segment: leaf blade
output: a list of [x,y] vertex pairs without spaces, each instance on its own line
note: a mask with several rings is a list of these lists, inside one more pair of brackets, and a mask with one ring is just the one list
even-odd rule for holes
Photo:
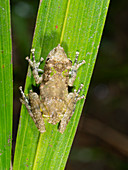
[[9,169],[10,167],[11,159],[11,155],[12,127],[12,116],[13,96],[13,92],[12,74],[12,66],[11,55],[12,50],[11,37],[10,15],[10,8],[9,1],[7,0],[3,1],[0,1],[0,119],[1,117],[0,122],[0,167],[3,169]]
[[[79,60],[83,60],[85,55],[86,64],[80,68],[78,72],[77,79],[75,82],[75,86],[78,90],[80,83],[84,83],[85,87],[84,89],[84,93],[86,96],[89,84],[94,66],[97,51],[101,36],[106,15],[109,2],[109,0],[102,0],[78,1],[62,1],[58,0],[56,1],[42,1],[39,11],[38,16],[33,42],[33,46],[36,50],[37,61],[42,55],[45,59],[49,52],[49,51],[58,45],[58,43],[61,43],[69,57],[74,61],[75,57],[75,53],[78,49],[80,53]],[[32,160],[27,162],[31,169],[64,169],[76,130],[81,113],[84,102],[85,101],[81,100],[77,104],[75,112],[68,125],[66,130],[62,136],[57,130],[57,125],[53,125],[46,123],[46,128],[47,132],[41,135],[37,131],[35,126],[31,119],[28,115],[24,115],[24,110],[22,110],[21,115],[27,118],[29,123],[27,126],[27,131],[32,135],[31,142],[34,138],[33,134],[37,134],[36,142],[34,141],[33,145],[36,145],[34,155],[30,155],[28,152],[28,157]],[[24,156],[22,156],[21,167],[23,168],[26,163],[26,157],[24,153],[28,148],[24,148],[22,152]],[[31,77],[27,76],[26,87],[26,93],[30,85],[33,81]],[[15,166],[15,162],[19,160],[16,159],[18,156],[16,151],[15,159],[14,164],[15,170],[19,166]],[[17,142],[22,139],[21,138],[18,133]],[[28,137],[26,137],[26,141],[31,139]],[[34,129],[30,131],[30,127]],[[17,143],[17,146],[18,148],[19,143]],[[24,124],[22,120],[22,124]],[[42,26],[45,25],[45,27]]]

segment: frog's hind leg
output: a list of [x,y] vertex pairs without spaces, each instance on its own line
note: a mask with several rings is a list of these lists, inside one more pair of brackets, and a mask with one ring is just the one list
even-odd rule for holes
[[30,105],[29,102],[24,93],[22,90],[22,87],[21,86],[19,87],[22,97],[20,100],[24,105],[25,103],[25,105],[27,109],[29,114],[33,120],[36,126],[42,134],[44,132],[47,130],[45,130],[45,126],[44,122],[40,109],[40,100],[38,94],[34,92],[30,91],[29,95]]
[[65,130],[67,125],[75,110],[76,103],[77,101],[82,99],[86,97],[84,95],[80,96],[79,95],[80,92],[83,86],[83,84],[81,84],[80,89],[79,87],[78,91],[74,90],[74,93],[69,93],[68,98],[68,102],[67,109],[62,119],[61,120],[59,128],[60,133],[62,133],[62,135]]
[[70,119],[71,118],[74,107],[74,101],[75,97],[74,93],[68,93],[70,94],[66,97],[68,97],[67,100],[68,101],[67,104],[67,108],[65,114],[64,113],[63,117],[60,122],[59,128],[59,132],[63,134]]

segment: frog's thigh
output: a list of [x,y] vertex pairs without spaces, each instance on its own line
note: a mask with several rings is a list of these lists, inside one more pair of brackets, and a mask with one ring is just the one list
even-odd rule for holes
[[30,92],[29,95],[30,102],[31,108],[32,113],[34,118],[36,127],[38,128],[41,133],[45,132],[46,130],[45,131],[45,126],[44,122],[40,109],[40,100],[38,94],[34,92]]
[[59,128],[60,133],[63,133],[64,132],[69,121],[72,115],[74,109],[75,97],[74,93],[69,93],[67,97],[68,104],[67,105],[67,109],[62,119],[61,120]]

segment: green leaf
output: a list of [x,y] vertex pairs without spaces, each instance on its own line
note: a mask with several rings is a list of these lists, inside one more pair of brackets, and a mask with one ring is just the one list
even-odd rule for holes
[[[69,58],[74,62],[75,58],[75,54],[77,50],[80,52],[79,61],[86,60],[86,64],[83,65],[78,71],[77,78],[74,85],[77,90],[82,82],[85,85],[80,95],[84,94],[86,96],[90,81],[95,62],[96,57],[105,21],[107,10],[108,10],[109,0],[71,0],[43,0],[40,4],[32,47],[37,51],[35,53],[37,61],[42,55],[45,59],[49,52],[60,43],[64,48]],[[72,117],[63,135],[57,131],[57,125],[52,125],[45,122],[47,132],[40,134],[37,129],[28,113],[24,106],[22,106],[18,133],[17,138],[15,154],[14,161],[14,170],[21,169],[53,169],[57,170],[64,169],[71,147],[78,124],[84,102],[83,98],[81,101],[77,102],[77,104],[74,115]],[[27,94],[33,82],[33,78],[30,74],[31,72],[29,68],[26,82],[25,93]],[[43,62],[42,67],[43,69],[44,64]]]
[[12,127],[12,114],[13,108],[12,110],[13,104],[13,91],[12,72],[12,65],[11,56],[12,56],[11,52],[12,48],[11,39],[11,35],[10,16],[10,9],[9,0],[3,0],[5,1],[0,1],[0,169],[9,169],[10,167],[11,159],[11,155]]

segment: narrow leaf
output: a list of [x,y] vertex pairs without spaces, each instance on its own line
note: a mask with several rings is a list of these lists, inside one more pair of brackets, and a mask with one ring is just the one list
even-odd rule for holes
[[11,39],[11,35],[10,16],[10,9],[9,0],[3,0],[5,1],[0,1],[0,169],[9,169],[10,167],[11,159],[11,155],[12,127],[12,116],[13,96],[12,86],[13,85],[12,80],[12,69],[11,52],[12,48]]
[[[75,58],[75,54],[78,49],[80,53],[78,60],[82,61],[84,58],[86,62],[78,71],[77,78],[74,85],[77,90],[82,82],[85,85],[80,95],[84,94],[86,96],[90,81],[95,62],[96,57],[105,21],[107,10],[108,10],[109,0],[71,0],[43,0],[40,4],[32,47],[36,50],[35,54],[36,56],[36,60],[39,60],[41,56],[46,58],[49,52],[60,43],[64,47],[65,51],[69,58],[74,62]],[[59,125],[52,125],[45,122],[46,126],[46,132],[44,134],[40,134],[37,129],[24,106],[22,107],[19,128],[17,137],[17,141],[14,162],[14,170],[19,169],[46,169],[53,169],[57,170],[64,169],[74,137],[78,124],[84,102],[82,98],[77,104],[74,115],[72,117],[63,135],[59,133],[57,129]],[[30,75],[31,72],[29,68],[26,82],[25,93],[27,94],[31,87],[32,83],[34,83],[32,75]],[[44,64],[43,62],[42,67],[43,69]]]

